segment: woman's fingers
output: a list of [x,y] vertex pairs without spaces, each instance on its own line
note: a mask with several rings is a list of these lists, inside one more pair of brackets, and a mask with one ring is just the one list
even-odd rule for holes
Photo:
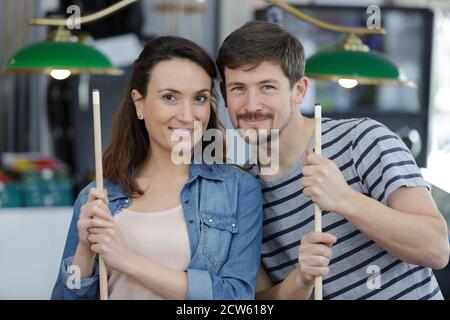
[[101,233],[97,234],[95,234],[91,233],[90,235],[89,233],[88,240],[93,244],[95,244],[100,242],[104,240],[105,239],[105,235]]
[[104,250],[102,250],[102,246],[100,244],[96,243],[92,245],[91,244],[90,250],[91,248],[91,251],[96,253],[99,254],[103,254],[104,252]]
[[95,203],[97,204],[93,205],[91,213],[92,214],[91,217],[96,217],[111,222],[113,221],[113,218],[108,207],[103,203]]
[[103,201],[106,205],[108,202],[108,197],[107,193],[105,189],[93,188],[91,188],[89,192],[87,202],[90,202],[99,199]]
[[80,227],[84,230],[91,232],[91,229],[98,228],[114,228],[114,223],[95,217],[91,219],[84,219],[80,221],[79,226]]
[[97,217],[108,221],[112,221],[112,216],[108,207],[103,201],[103,200],[98,199],[87,203],[81,208],[80,218],[91,219],[89,218]]
[[108,227],[106,228],[90,228],[89,231],[90,234],[101,234],[113,236],[114,234],[114,229],[112,227]]

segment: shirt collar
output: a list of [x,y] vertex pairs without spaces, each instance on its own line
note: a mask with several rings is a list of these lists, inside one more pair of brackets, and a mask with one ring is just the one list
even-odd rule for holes
[[[197,179],[199,176],[205,179],[224,181],[226,179],[227,175],[223,169],[222,171],[219,164],[213,164],[209,165],[204,163],[197,164],[195,163],[190,165],[188,183],[190,183]],[[119,185],[115,185],[105,179],[104,186],[108,193],[109,200],[112,201],[116,200],[120,198],[125,198],[127,197],[123,192]],[[129,175],[132,176],[134,171],[134,167],[131,167],[128,172]]]

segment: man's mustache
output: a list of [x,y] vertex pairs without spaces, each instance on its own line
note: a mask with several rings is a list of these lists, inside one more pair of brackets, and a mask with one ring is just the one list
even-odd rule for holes
[[258,121],[262,120],[273,119],[273,115],[270,113],[261,113],[263,112],[249,113],[248,112],[246,113],[238,114],[237,117],[238,120],[245,120]]

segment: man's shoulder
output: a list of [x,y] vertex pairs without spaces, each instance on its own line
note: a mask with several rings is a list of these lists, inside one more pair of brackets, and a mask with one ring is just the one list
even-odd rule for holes
[[323,118],[322,123],[322,135],[324,135],[323,142],[333,144],[338,143],[343,144],[360,139],[369,133],[372,136],[384,133],[390,131],[385,125],[375,120],[368,117],[362,118],[349,118],[345,119]]
[[350,129],[354,129],[358,128],[362,125],[371,123],[376,122],[376,121],[368,117],[346,118],[337,118],[326,117],[322,118],[322,132],[323,132],[328,129],[332,130],[336,128],[336,129],[339,128],[341,130]]

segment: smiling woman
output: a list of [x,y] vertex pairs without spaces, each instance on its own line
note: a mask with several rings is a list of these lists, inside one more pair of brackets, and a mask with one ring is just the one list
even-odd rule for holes
[[110,299],[253,299],[259,263],[262,219],[262,201],[260,188],[255,178],[232,165],[212,163],[174,163],[171,157],[173,148],[180,143],[186,143],[185,152],[192,158],[194,148],[198,145],[204,150],[212,142],[202,138],[206,129],[219,129],[214,107],[213,79],[217,76],[214,63],[205,51],[191,41],[175,37],[160,37],[148,43],[135,63],[130,82],[116,116],[110,143],[104,155],[105,191],[91,184],[82,191],[77,199],[58,278],[52,294],[53,299],[96,299],[98,290],[98,263],[95,257],[100,253],[108,266],[108,286]]

